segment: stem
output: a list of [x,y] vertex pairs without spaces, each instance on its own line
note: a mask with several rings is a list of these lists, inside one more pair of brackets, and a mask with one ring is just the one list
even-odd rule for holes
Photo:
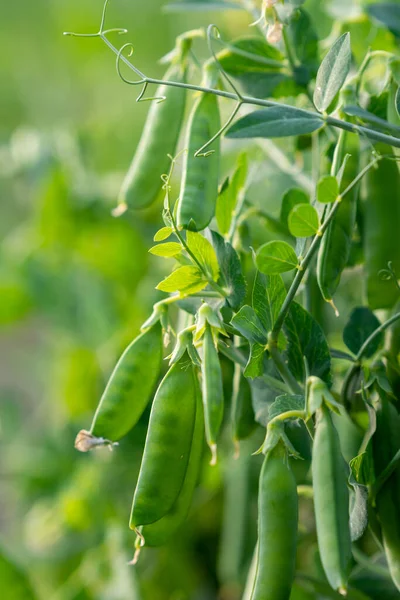
[[280,414],[276,416],[268,423],[268,427],[273,426],[275,423],[287,420],[288,419],[292,418],[305,420],[306,418],[306,412],[301,410],[291,410]]
[[295,378],[290,371],[288,367],[277,348],[277,344],[271,342],[268,346],[272,359],[280,374],[292,393],[295,394],[301,394],[304,392]]
[[385,322],[378,327],[367,339],[363,344],[360,349],[356,357],[356,361],[359,362],[361,361],[369,345],[378,335],[384,331],[394,323],[400,319],[400,313],[397,313],[394,315]]
[[295,55],[288,36],[287,31],[285,25],[282,30],[282,32],[283,40],[288,60],[289,63],[292,71],[293,74],[296,68],[296,57]]

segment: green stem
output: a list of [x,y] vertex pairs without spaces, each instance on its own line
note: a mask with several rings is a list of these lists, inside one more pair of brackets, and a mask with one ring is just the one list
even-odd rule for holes
[[270,421],[269,420],[268,427],[272,427],[275,423],[284,421],[292,418],[305,420],[307,415],[305,411],[297,410],[291,410],[289,411],[283,412],[276,416]]
[[268,347],[273,361],[278,371],[289,388],[293,394],[302,394],[303,390],[295,378],[290,371],[282,356],[278,350],[277,345],[273,341]]

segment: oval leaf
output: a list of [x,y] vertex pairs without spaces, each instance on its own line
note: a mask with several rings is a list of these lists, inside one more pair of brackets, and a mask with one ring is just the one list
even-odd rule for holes
[[298,261],[295,251],[288,243],[281,241],[272,241],[263,245],[257,252],[256,261],[258,269],[264,274],[271,275],[291,271],[297,267]]
[[308,237],[316,234],[319,228],[320,224],[318,212],[316,210],[312,205],[308,203],[296,205],[289,214],[288,223],[290,233],[296,237]]
[[300,188],[292,188],[287,190],[282,198],[282,202],[280,215],[280,219],[283,224],[288,228],[288,221],[289,215],[291,211],[296,205],[301,204],[309,203],[309,196],[305,191]]
[[317,114],[310,113],[299,109],[282,106],[276,106],[269,108],[255,111],[238,120],[228,131],[226,135],[229,138],[274,138],[301,135],[313,132],[322,127],[323,122]]
[[[380,322],[372,311],[366,307],[358,307],[353,310],[347,323],[343,331],[343,339],[347,347],[356,355],[364,343],[373,332],[380,326]],[[379,348],[383,344],[384,336],[383,332],[375,337],[365,350],[364,357],[368,358],[372,356]]]
[[323,60],[318,70],[313,100],[316,107],[320,112],[325,112],[341,88],[350,70],[351,56],[350,37],[350,33],[344,33],[333,45]]
[[173,229],[170,227],[164,227],[159,230],[156,233],[153,238],[155,242],[158,242],[163,241],[169,237],[173,233]]
[[182,294],[190,294],[204,289],[207,285],[207,281],[203,279],[202,274],[196,267],[190,266],[182,266],[174,271],[166,278],[157,285],[156,289],[166,292],[179,292]]
[[317,185],[317,198],[318,202],[326,204],[334,202],[337,198],[339,194],[339,185],[336,177],[328,175],[321,178]]
[[149,249],[149,253],[157,256],[166,257],[173,257],[180,253],[182,249],[181,243],[173,242],[167,242],[165,243],[156,245]]

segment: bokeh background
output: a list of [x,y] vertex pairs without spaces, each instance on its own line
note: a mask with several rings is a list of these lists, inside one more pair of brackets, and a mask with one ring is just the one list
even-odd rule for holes
[[[170,266],[146,253],[161,223],[160,203],[148,210],[119,219],[111,217],[119,187],[138,140],[149,104],[135,104],[136,90],[121,82],[116,73],[114,57],[101,41],[62,37],[65,30],[92,32],[98,29],[103,0],[23,0],[2,3],[0,49],[0,194],[1,200],[0,335],[0,591],[6,600],[175,600],[216,598],[216,588],[222,585],[221,597],[234,600],[236,580],[243,581],[254,544],[256,521],[255,493],[240,497],[241,490],[256,490],[259,463],[246,457],[258,446],[253,439],[232,471],[228,452],[222,466],[212,470],[205,464],[191,516],[180,536],[163,549],[145,552],[137,569],[128,567],[135,537],[126,527],[146,430],[148,413],[114,453],[105,450],[82,456],[72,448],[77,430],[88,426],[107,378],[124,346],[135,336],[159,296],[154,288]],[[146,73],[161,76],[164,69],[157,61],[173,47],[176,34],[215,22],[227,37],[246,33],[250,20],[244,12],[170,14],[161,10],[161,0],[112,0],[108,15],[108,25],[126,27],[135,46],[134,61]],[[267,200],[273,213],[283,190],[294,183],[272,164],[263,161],[263,185],[256,178],[251,193],[255,200]],[[320,1],[306,2],[322,38],[329,33],[333,18],[322,10]],[[248,523],[242,523],[243,544],[235,545],[230,528],[241,502],[247,504]],[[346,306],[359,292],[344,280],[341,303]],[[353,49],[365,47],[365,28],[360,24],[353,39]],[[229,147],[223,166],[225,173],[231,168],[237,147]],[[201,42],[196,48],[199,58],[207,56]],[[222,497],[228,502],[222,513]],[[334,3],[343,12],[343,2]]]

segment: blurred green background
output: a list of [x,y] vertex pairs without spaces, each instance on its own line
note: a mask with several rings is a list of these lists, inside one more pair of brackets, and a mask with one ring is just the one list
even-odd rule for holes
[[[62,34],[65,30],[92,32],[98,29],[103,0],[24,0],[3,3],[1,12],[0,177],[1,212],[0,309],[1,336],[0,433],[0,589],[7,600],[195,600],[216,598],[216,588],[222,583],[221,599],[236,599],[235,580],[243,584],[255,539],[258,458],[246,459],[258,444],[251,440],[232,476],[228,455],[220,468],[205,467],[190,519],[178,539],[162,549],[145,551],[137,569],[126,566],[133,552],[134,534],[127,529],[129,510],[145,436],[148,412],[115,452],[101,451],[82,456],[72,448],[77,430],[88,427],[102,390],[122,349],[134,337],[159,296],[154,288],[170,266],[147,254],[155,232],[162,224],[159,204],[146,211],[115,220],[111,214],[121,182],[139,138],[149,104],[135,104],[137,91],[122,82],[116,74],[114,55],[98,40],[66,38]],[[161,12],[161,0],[112,0],[107,24],[126,28],[135,47],[134,62],[145,73],[161,76],[165,67],[156,62],[173,47],[176,34],[215,22],[228,38],[248,32],[249,19],[244,12],[178,14]],[[255,200],[267,197],[273,213],[282,192],[294,182],[264,162],[262,186],[257,180],[251,191]],[[241,497],[248,519],[243,547],[227,562],[217,558],[220,545],[231,546],[229,523],[234,523],[240,491],[249,488],[249,498]],[[322,37],[328,34],[333,20],[322,13],[319,1],[306,2]],[[360,288],[345,280],[339,306],[353,306]],[[354,27],[353,50],[359,60],[370,25]],[[223,172],[230,170],[237,145],[224,161]],[[199,58],[206,56],[204,44],[198,47]],[[222,495],[229,503],[222,516]],[[219,531],[221,519],[226,524],[221,537]]]

